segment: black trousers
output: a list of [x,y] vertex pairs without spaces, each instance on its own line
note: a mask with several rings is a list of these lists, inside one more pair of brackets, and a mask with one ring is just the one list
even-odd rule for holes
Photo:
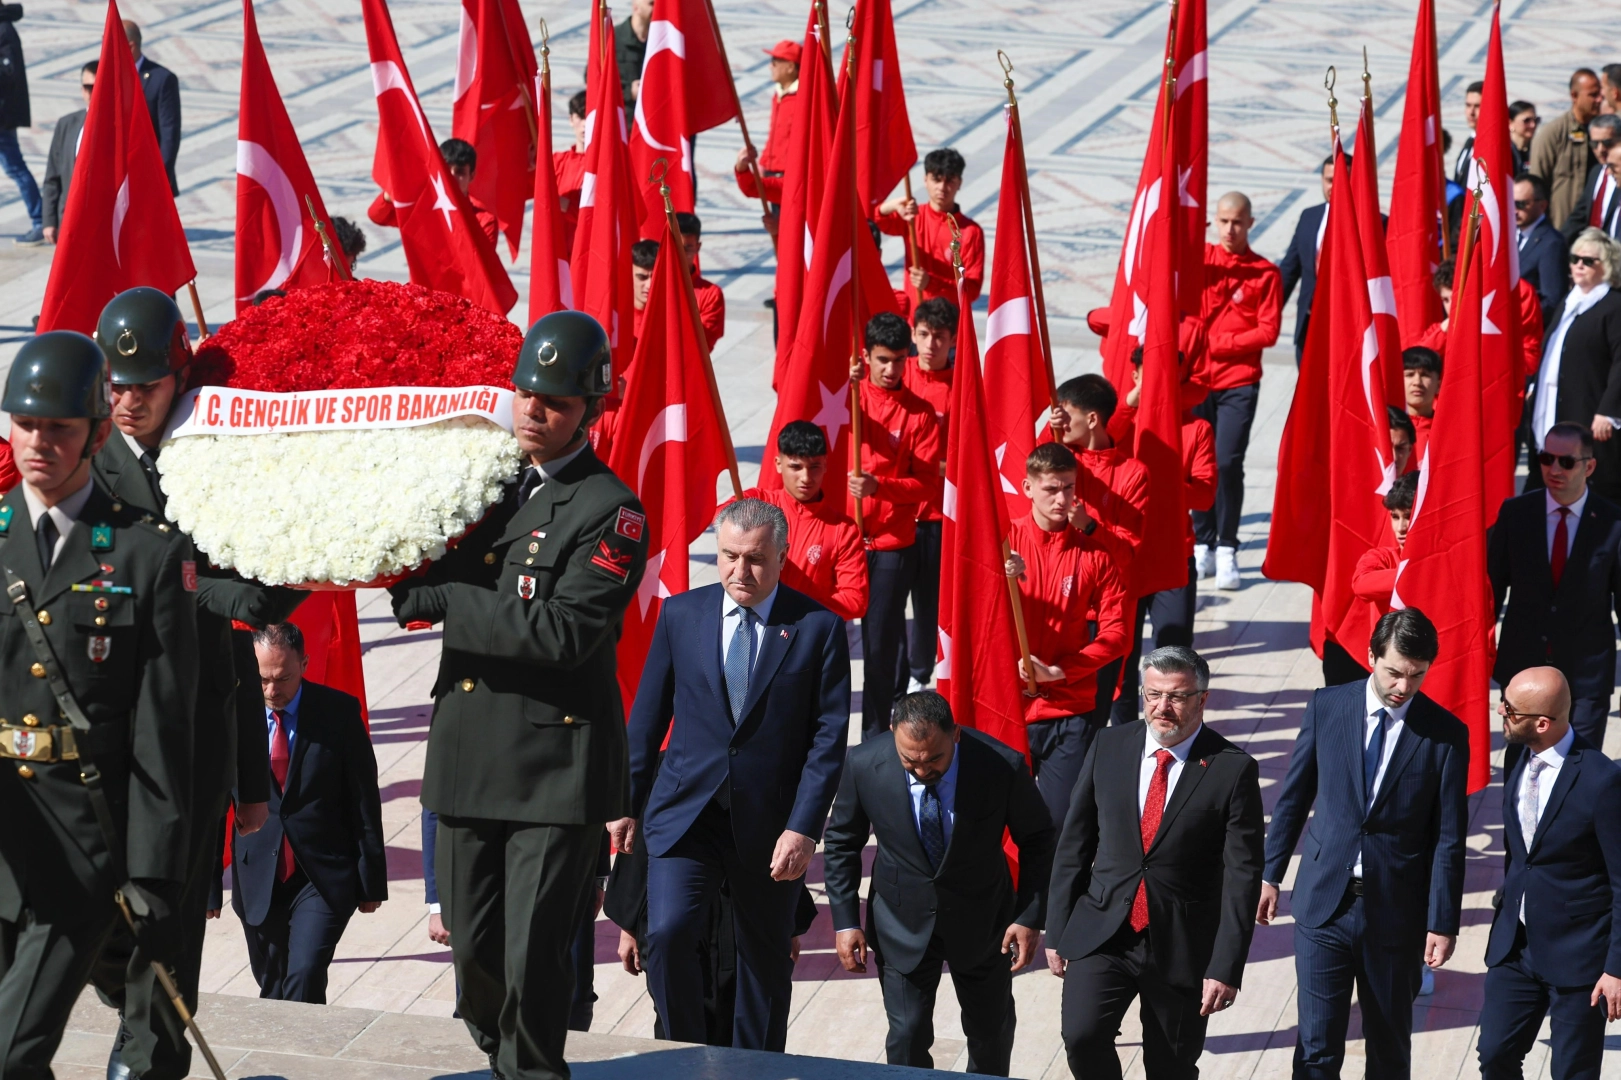
[[458,1009],[480,1049],[494,1059],[496,1069],[509,1080],[564,1080],[569,1074],[563,1053],[574,996],[574,945],[584,914],[589,911],[603,825],[597,824],[549,825],[440,815],[436,857],[442,912],[449,933],[459,990]]
[[[325,1005],[329,966],[354,909],[338,911],[332,909],[301,868],[296,867],[289,879],[274,886],[271,903],[264,922],[255,927],[243,921],[251,967],[263,998]],[[241,918],[244,911],[239,890],[233,893],[233,907]]]
[[594,1015],[594,1004],[597,998],[594,988],[595,927],[596,921],[592,906],[588,904],[571,948],[571,958],[574,974],[574,990],[568,1025],[569,1030],[589,1032]]
[[1056,829],[1062,827],[1081,768],[1098,727],[1087,716],[1072,716],[1028,723],[1026,727],[1032,774]]
[[1323,678],[1325,687],[1335,686],[1358,681],[1365,681],[1370,675],[1369,670],[1337,642],[1325,640],[1322,661]]
[[[953,984],[962,1013],[961,1017],[968,1053],[967,1073],[1008,1077],[1016,1026],[1009,957],[994,950],[985,961],[969,969],[952,968]],[[880,963],[881,986],[888,1026],[886,1052],[888,1065],[935,1069],[931,1051],[935,1036],[933,1018],[944,958],[944,944],[938,936],[934,937],[918,967],[907,973]]]
[[889,731],[891,714],[896,697],[896,679],[903,639],[906,632],[905,608],[918,573],[919,551],[914,545],[897,550],[868,551],[866,555],[869,573],[869,605],[861,623],[862,654],[864,677],[862,696],[862,736],[864,740]]
[[33,905],[26,895],[17,921],[0,920],[0,1075],[9,1080],[51,1080],[51,1064],[77,1000],[89,978],[96,958],[120,918],[109,894],[101,901],[67,905]]
[[1244,492],[1244,461],[1257,408],[1259,383],[1213,392],[1191,411],[1213,426],[1218,470],[1217,494],[1212,511],[1192,511],[1197,542],[1210,547],[1221,546],[1237,548]]
[[1110,723],[1118,725],[1134,722],[1142,716],[1139,699],[1145,623],[1150,616],[1155,633],[1153,645],[1154,649],[1173,645],[1192,646],[1194,620],[1197,608],[1197,580],[1193,557],[1188,557],[1188,582],[1181,588],[1160,591],[1139,599],[1136,606],[1132,648],[1123,661],[1119,689],[1110,711]]
[[1480,1017],[1479,1061],[1483,1080],[1519,1080],[1523,1075],[1523,1060],[1535,1044],[1543,1017],[1550,1018],[1552,1051],[1551,1080],[1599,1080],[1605,1037],[1606,1015],[1602,1007],[1591,1006],[1592,983],[1560,988],[1542,981],[1533,972],[1524,926],[1519,926],[1515,948],[1502,963],[1487,970],[1485,986],[1485,1002]]
[[941,559],[942,521],[919,521],[914,548],[918,551],[918,565],[915,579],[909,595],[913,612],[909,632],[903,642],[897,674],[897,698],[903,694],[909,678],[926,687],[931,681],[937,649]]
[[1122,1070],[1114,1042],[1133,999],[1141,998],[1144,1073],[1152,1080],[1197,1080],[1197,1062],[1203,1049],[1208,1018],[1200,1016],[1201,989],[1169,985],[1157,972],[1147,931],[1134,933],[1127,922],[1113,939],[1092,955],[1068,963],[1062,994],[1061,1028],[1070,1070],[1076,1080],[1121,1080]]

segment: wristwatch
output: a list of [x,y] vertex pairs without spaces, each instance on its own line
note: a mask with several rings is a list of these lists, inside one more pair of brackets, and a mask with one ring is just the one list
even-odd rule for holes
[[1080,530],[1082,534],[1089,537],[1093,535],[1097,529],[1098,523],[1096,519],[1090,519],[1087,524]]

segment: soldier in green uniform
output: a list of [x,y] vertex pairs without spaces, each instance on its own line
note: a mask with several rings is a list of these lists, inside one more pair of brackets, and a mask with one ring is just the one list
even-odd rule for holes
[[[175,977],[189,1008],[195,1011],[209,893],[224,840],[220,827],[233,789],[237,789],[236,823],[243,833],[255,832],[266,820],[270,772],[262,702],[250,631],[232,631],[233,619],[256,628],[285,619],[306,594],[247,581],[231,571],[212,567],[198,552],[197,620],[200,656],[194,733],[192,802],[189,811],[191,847],[180,907],[182,950],[175,963]],[[91,462],[95,480],[120,506],[133,508],[145,520],[170,524],[156,466],[161,440],[185,386],[192,353],[184,318],[172,298],[155,288],[139,287],[119,294],[104,309],[95,332],[110,371],[113,433]],[[109,1080],[135,1075],[147,1080],[181,1080],[190,1072],[191,1046],[144,957],[134,953],[128,935],[115,933],[92,979],[108,1004],[120,1009],[123,1022],[109,1061]]]
[[616,644],[624,610],[635,595],[646,563],[645,518],[633,494],[593,453],[587,437],[611,385],[608,343],[601,326],[584,314],[564,311],[540,319],[527,334],[514,371],[514,432],[527,461],[503,499],[461,543],[425,575],[391,589],[398,621],[444,622],[443,643],[422,795],[423,806],[438,814],[437,879],[460,989],[458,1008],[496,1076],[512,1080],[552,1080],[570,1075],[563,1055],[573,982],[569,948],[589,907],[604,824],[628,812],[627,735],[616,671]]
[[0,499],[0,567],[8,593],[0,605],[0,760],[0,897],[0,1074],[10,1080],[50,1078],[50,1062],[96,957],[122,917],[114,899],[119,892],[140,917],[136,935],[147,958],[167,962],[177,949],[175,909],[187,868],[193,713],[197,683],[196,572],[191,544],[180,532],[116,501],[92,481],[91,456],[110,436],[104,356],[93,340],[68,330],[42,334],[22,346],[10,370],[0,408],[12,415],[12,448],[23,482]]

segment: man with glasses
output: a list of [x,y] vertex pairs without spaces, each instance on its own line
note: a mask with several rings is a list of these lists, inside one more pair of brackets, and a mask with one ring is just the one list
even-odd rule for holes
[[1621,115],[1607,114],[1595,118],[1589,126],[1589,143],[1593,157],[1580,198],[1563,222],[1562,231],[1568,244],[1586,227],[1597,227],[1613,238],[1621,234],[1621,198],[1617,198],[1617,178],[1621,171],[1621,152],[1614,152],[1616,147],[1621,145]]
[[1511,152],[1516,175],[1525,170],[1529,158],[1532,141],[1540,121],[1540,117],[1534,104],[1528,101],[1518,100],[1509,105]]
[[1566,263],[1566,243],[1561,233],[1552,225],[1547,216],[1549,193],[1547,182],[1533,173],[1520,173],[1515,179],[1513,188],[1516,221],[1518,229],[1520,275],[1536,290],[1544,327],[1568,290]]
[[[1488,572],[1502,619],[1494,678],[1503,687],[1525,669],[1547,665],[1557,667],[1569,683],[1573,700],[1570,721],[1578,734],[1602,749],[1614,686],[1616,635],[1611,614],[1621,608],[1621,508],[1588,489],[1595,467],[1593,434],[1587,426],[1565,421],[1549,428],[1536,460],[1543,488],[1504,501],[1488,543]],[[1515,746],[1505,767],[1512,768]]]
[[99,61],[91,60],[82,66],[79,77],[84,108],[65,115],[57,121],[47,159],[47,166],[41,189],[43,208],[43,239],[50,244],[56,243],[67,201],[69,188],[81,140]]

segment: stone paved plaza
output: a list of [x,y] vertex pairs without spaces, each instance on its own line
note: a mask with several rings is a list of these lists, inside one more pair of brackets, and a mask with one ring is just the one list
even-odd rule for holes
[[[993,234],[1003,127],[997,47],[1012,56],[1024,109],[1033,196],[1060,377],[1098,366],[1084,312],[1106,300],[1154,100],[1167,4],[1145,0],[893,0],[905,82],[920,150],[953,144],[970,162],[960,203]],[[1373,70],[1387,199],[1415,0],[1210,0],[1211,196],[1240,187],[1257,205],[1256,249],[1274,259],[1282,254],[1299,211],[1319,199],[1314,169],[1328,148],[1322,70],[1339,65],[1341,100],[1354,98],[1363,45]],[[362,595],[367,680],[388,835],[391,898],[376,915],[354,917],[332,970],[331,1003],[372,1013],[449,1018],[454,986],[448,951],[428,941],[420,875],[420,795],[439,633],[398,631],[382,594]],[[1260,759],[1268,798],[1284,773],[1296,726],[1320,671],[1306,644],[1307,591],[1260,578],[1278,442],[1294,382],[1291,351],[1270,351],[1249,462],[1241,591],[1201,596],[1196,642],[1216,671],[1210,718]],[[365,222],[376,121],[359,7],[347,0],[267,0],[257,11],[272,66],[330,210],[365,224],[370,248],[356,268],[363,276],[405,278],[398,238]],[[211,326],[230,316],[240,0],[130,0],[122,10],[145,26],[147,54],[179,73],[185,102],[179,200]],[[700,136],[696,146],[706,275],[726,288],[730,323],[714,359],[746,483],[757,469],[773,403],[768,387],[772,258],[753,205],[735,192],[729,169],[741,139],[731,125]],[[1498,794],[1494,788],[1473,798],[1465,927],[1456,957],[1416,1007],[1415,1076],[1472,1076],[1485,937],[1502,854]],[[1286,1077],[1294,1038],[1295,983],[1289,919],[1258,931],[1239,1004],[1214,1019],[1202,1069],[1212,1077]],[[832,929],[824,915],[810,934],[797,971],[790,1052],[881,1062],[885,1025],[876,979],[845,976],[832,953]],[[1559,113],[1570,68],[1617,59],[1589,29],[1600,6],[1571,0],[1504,0],[1509,96],[1537,101],[1545,118]],[[78,105],[77,67],[95,56],[105,7],[89,0],[31,0],[20,30],[29,62],[36,126],[20,133],[25,154],[39,177],[55,119]],[[799,0],[715,0],[752,129],[763,138],[770,93],[763,46],[802,34],[807,6]],[[393,16],[430,123],[447,138],[459,15],[455,0],[394,0]],[[1066,1076],[1058,1030],[1059,981],[1035,968],[1015,980],[1020,1022],[1013,1074],[1029,1078]],[[1460,134],[1463,86],[1482,71],[1491,0],[1439,0],[1445,122]],[[0,368],[29,333],[49,272],[51,249],[22,249],[0,239]],[[615,928],[599,921],[594,1033],[648,1037],[653,1013],[642,983],[614,962]],[[567,132],[561,103],[581,85],[588,3],[524,0],[525,14],[551,23],[558,132]],[[203,989],[221,995],[254,995],[240,929],[228,911],[210,930]],[[941,1069],[964,1068],[964,1044],[951,995],[943,989],[934,1058]],[[470,1074],[467,1058],[409,1057],[410,1023],[394,1023],[396,1063],[421,1067],[409,1075]],[[106,1044],[77,1034],[62,1051],[63,1076],[96,1076]],[[15,188],[0,180],[0,238],[28,228]],[[356,1075],[259,1060],[233,1074]],[[706,536],[694,546],[694,581],[714,580],[712,546]],[[1141,1075],[1134,1017],[1120,1040],[1129,1075]],[[211,998],[201,1013],[230,1029],[240,1015]],[[1545,1041],[1530,1066],[1532,1076],[1547,1074]],[[1610,1052],[1605,1074],[1621,1075],[1621,1052]],[[512,275],[526,293],[527,251]],[[89,1006],[84,1031],[106,1030]],[[898,268],[901,246],[891,238],[885,255]]]

